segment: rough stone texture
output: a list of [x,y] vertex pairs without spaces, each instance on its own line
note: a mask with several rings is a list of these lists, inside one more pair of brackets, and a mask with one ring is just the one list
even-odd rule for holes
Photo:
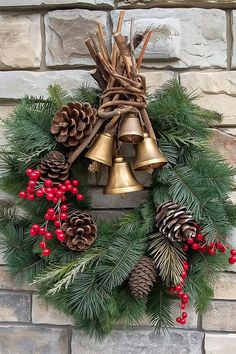
[[179,7],[195,7],[218,8],[216,7],[223,8],[231,7],[235,6],[236,1],[234,0],[213,0],[215,1],[209,0],[119,0],[117,1],[117,5],[118,7],[131,8],[149,8],[162,6],[167,7]]
[[103,193],[103,189],[97,188],[93,188],[95,189],[90,190],[93,208],[105,209],[109,208],[110,209],[129,208],[133,208],[145,201],[147,200],[148,195],[148,191],[146,190],[142,190],[138,192],[134,192],[122,195],[106,195],[106,199]]
[[88,33],[95,33],[97,29],[97,24],[102,23],[104,27],[105,31],[109,33],[107,26],[107,13],[100,11],[94,11],[74,9],[73,10],[57,11],[53,11],[48,13],[45,18],[46,32],[46,64],[49,66],[74,65],[94,65],[94,63],[85,44],[85,40],[89,37]]
[[233,319],[235,318],[236,314],[236,302],[222,301],[214,301],[211,303],[211,307],[207,312],[207,313],[203,315],[202,320],[202,327],[207,330],[228,331],[232,331],[232,332],[236,331],[236,323]]
[[236,166],[236,137],[223,132],[216,129],[214,129],[214,132],[210,142],[212,147],[216,151],[226,159],[228,163],[229,163],[233,166]]
[[36,68],[40,66],[41,56],[41,43],[40,20],[40,15],[35,14],[31,15],[0,15],[0,45],[1,49],[0,54],[0,69],[3,70],[13,68]]
[[[231,247],[236,249],[236,229],[235,227],[231,235],[229,236],[231,236],[230,239],[230,245],[233,246]],[[234,272],[236,272],[236,264],[232,265],[229,265],[228,270]],[[235,198],[233,198],[233,199],[236,204],[236,192],[233,194],[235,194]]]
[[[145,30],[149,25],[153,30],[153,34],[147,47],[143,66],[150,67],[167,67],[184,68],[193,67],[197,68],[220,67],[226,67],[226,20],[225,13],[220,10],[190,9],[161,9],[156,8],[147,10],[128,10],[125,15],[123,30],[124,34],[129,34],[130,22],[131,18],[135,17],[135,25],[138,32]],[[113,30],[115,30],[119,14],[119,10],[112,11]],[[137,49],[137,54],[140,50],[141,49]]]
[[236,300],[236,274],[222,273],[217,282],[217,283],[214,288],[214,298],[217,299]]
[[10,105],[2,105],[4,106],[0,106],[0,119],[5,119],[13,112],[14,108],[14,106]]
[[27,285],[28,284],[20,285],[16,282],[15,282],[11,279],[10,274],[5,266],[0,266],[0,289],[17,290],[33,290],[33,286]]
[[47,90],[49,84],[60,84],[63,88],[69,92],[71,92],[77,89],[84,83],[94,84],[94,80],[90,76],[89,72],[82,70],[70,70],[66,71],[59,71],[37,72],[20,71],[10,72],[0,72],[0,98],[11,99],[17,99],[21,98],[30,93],[33,93],[36,97],[41,95],[46,97],[48,95]]
[[235,10],[233,11],[232,12],[232,31],[233,41],[232,56],[232,60],[231,64],[232,68],[235,68],[236,66],[236,10]]
[[8,1],[10,0],[0,0],[0,8],[4,8],[4,9],[8,7],[10,8],[25,7],[44,7],[57,6],[55,5],[62,6],[66,6],[73,5],[74,7],[78,7],[83,8],[81,7],[94,8],[104,8],[109,9],[114,7],[114,0],[14,0]]
[[69,354],[68,349],[68,339],[67,330],[62,328],[49,328],[37,326],[38,327],[26,326],[22,326],[18,327],[14,326],[0,326],[0,354]]
[[163,335],[159,335],[151,330],[137,330],[133,331],[131,330],[123,331],[115,330],[102,342],[95,342],[95,340],[83,335],[79,332],[73,332],[72,343],[72,354],[78,354],[78,348],[80,348],[81,353],[86,354],[124,354],[122,353],[131,354],[154,354],[158,353],[165,354],[175,354],[177,350],[179,354],[184,354],[188,353],[195,354],[203,353],[201,349],[203,338],[203,333],[194,331],[185,331],[173,330]]
[[143,71],[142,74],[144,74],[146,78],[146,82],[147,90],[148,93],[154,93],[156,90],[161,88],[167,81],[171,80],[176,76],[174,72],[168,71]]
[[[198,316],[194,309],[193,305],[189,304],[186,309],[188,313],[188,317],[186,325],[183,327],[186,329],[196,329],[198,325]],[[178,316],[180,316],[179,301],[180,300],[173,300],[172,304],[172,308],[173,318],[175,325],[176,328],[181,328],[182,330],[183,326],[182,325],[178,325],[175,321]]]
[[223,120],[221,124],[230,125],[236,125],[235,101],[236,91],[236,72],[232,71],[222,72],[198,72],[184,73],[180,74],[180,80],[183,85],[188,89],[189,93],[193,92],[198,95],[198,98],[194,101],[199,104],[203,107],[212,110],[214,110],[222,114],[223,114]]
[[46,304],[40,299],[36,296],[38,295],[33,295],[32,302],[32,322],[36,324],[44,324],[67,325],[73,325],[73,323],[72,318],[65,315],[61,313],[55,309],[53,307]]
[[30,320],[30,298],[28,294],[6,292],[0,291],[0,321],[3,322],[5,321],[10,322],[29,322]]
[[236,340],[236,334],[225,334],[227,333],[221,334],[214,334],[206,333],[205,338],[205,354],[235,354]]

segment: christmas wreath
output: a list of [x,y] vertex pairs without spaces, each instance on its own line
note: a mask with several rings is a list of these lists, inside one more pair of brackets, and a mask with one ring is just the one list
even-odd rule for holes
[[[98,83],[99,89],[81,87],[72,97],[60,87],[56,85],[49,87],[49,98],[26,97],[19,103],[11,117],[3,122],[7,140],[6,146],[0,150],[1,173],[0,188],[8,193],[8,197],[1,201],[0,216],[1,230],[0,243],[9,270],[16,280],[34,284],[42,298],[59,310],[73,317],[76,326],[97,337],[108,334],[117,322],[127,325],[140,323],[145,313],[156,330],[173,326],[171,299],[179,298],[180,316],[175,320],[183,326],[187,320],[187,305],[190,299],[198,313],[204,312],[213,294],[213,286],[219,271],[236,262],[236,250],[230,248],[227,239],[236,223],[236,209],[228,197],[233,187],[235,170],[210,149],[208,142],[211,132],[210,126],[221,121],[220,114],[199,107],[193,102],[193,98],[175,79],[147,99],[145,95],[145,80],[139,70],[147,43],[151,33],[149,29],[141,34],[132,34],[132,24],[130,42],[119,33],[123,17],[121,12],[111,57],[108,52],[100,25],[97,32],[98,44],[92,35],[86,43],[98,67],[92,74]],[[105,194],[116,194],[138,191],[144,187],[136,180],[129,163],[125,161],[120,152],[121,143],[135,146],[136,155],[135,170],[145,170],[153,175],[148,200],[116,221],[99,220],[92,215],[86,174],[98,171],[101,164],[110,166]],[[137,62],[134,56],[134,50],[144,40],[144,45]]]

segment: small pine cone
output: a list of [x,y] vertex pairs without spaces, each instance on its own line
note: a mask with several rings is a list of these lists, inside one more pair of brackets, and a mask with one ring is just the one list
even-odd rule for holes
[[129,277],[128,284],[131,292],[134,297],[141,298],[147,295],[150,291],[153,286],[156,282],[157,278],[157,271],[154,262],[148,257],[144,256],[135,267],[132,271]]
[[79,212],[80,211],[76,211],[71,213],[68,220],[62,225],[62,229],[65,231],[66,237],[65,243],[68,248],[74,251],[84,251],[88,249],[95,241],[97,236],[97,227],[95,222],[92,217],[88,214]]
[[160,205],[157,209],[156,213],[156,226],[159,232],[165,235],[173,241],[185,241],[190,238],[196,237],[196,224],[190,212],[186,208],[179,205],[173,202],[169,201]]
[[85,102],[76,102],[74,103],[69,103],[56,113],[53,119],[51,127],[51,132],[55,137],[57,141],[67,147],[74,147],[80,145],[87,136],[92,132],[93,128],[97,121],[97,110],[90,105],[89,103]]
[[40,167],[39,169],[41,173],[41,178],[43,181],[47,179],[51,179],[53,181],[53,185],[57,185],[67,179],[69,175],[69,165],[64,155],[58,151],[50,151],[47,155],[42,158],[40,163]]

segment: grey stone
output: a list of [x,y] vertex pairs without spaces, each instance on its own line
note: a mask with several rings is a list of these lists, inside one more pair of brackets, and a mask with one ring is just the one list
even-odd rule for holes
[[68,337],[67,330],[62,328],[53,328],[37,326],[38,327],[28,326],[0,326],[0,354],[69,354],[68,347]]
[[83,335],[79,332],[74,331],[72,339],[72,354],[105,354],[155,354],[159,353],[164,354],[174,354],[177,352],[180,354],[185,354],[189,353],[194,354],[198,354],[203,353],[201,349],[203,338],[203,333],[194,331],[171,330],[171,331],[162,335],[159,335],[152,330],[127,330],[123,331],[115,330],[102,342],[98,342],[88,337]]
[[[136,10],[126,11],[122,33],[129,35],[130,22],[131,18],[135,18],[135,27],[138,32],[142,32],[149,26],[153,29],[153,33],[146,50],[145,56],[144,67],[167,67],[184,68],[193,67],[197,68],[220,67],[226,67],[227,54],[226,33],[226,17],[223,11],[214,9],[210,10],[202,9],[167,9],[155,8],[147,10]],[[119,10],[114,10],[112,13],[113,31],[116,27],[119,14]],[[140,50],[141,49],[137,49],[137,56]]]
[[214,287],[214,298],[217,299],[236,300],[236,274],[222,273],[218,278],[217,282]]
[[101,8],[105,8],[107,9],[114,8],[114,0],[13,0],[0,0],[0,8],[6,9],[7,8],[17,8],[17,7],[21,8],[28,7],[32,8],[37,7],[43,7],[66,6],[73,5],[73,7],[78,7],[95,8],[93,9]]
[[94,61],[93,61],[85,44],[85,40],[89,37],[89,33],[95,33],[97,30],[97,24],[102,22],[105,32],[108,32],[107,21],[108,17],[106,12],[74,9],[72,10],[61,10],[49,12],[45,17],[46,33],[46,64],[49,66],[74,65],[78,65],[82,66],[87,65],[95,65]]
[[133,208],[146,201],[148,197],[148,192],[147,190],[143,190],[136,192],[129,193],[121,195],[106,195],[106,197],[104,197],[103,193],[103,189],[99,188],[91,188],[90,190],[93,208],[104,209],[112,209]]
[[14,106],[12,105],[4,105],[0,106],[0,119],[4,119],[8,118],[9,115],[13,112],[14,108]]
[[29,322],[30,320],[30,297],[28,294],[18,293],[8,292],[4,291],[0,291],[0,321],[2,322],[6,321],[13,322]]
[[236,338],[236,334],[219,333],[217,334],[210,333],[206,333],[205,338],[205,354],[235,354]]
[[0,289],[15,290],[33,290],[33,286],[32,286],[25,284],[20,285],[11,278],[9,271],[7,271],[7,267],[5,266],[0,266]]
[[233,42],[232,55],[232,59],[231,64],[232,68],[235,68],[236,66],[236,10],[235,10],[233,11],[232,12],[232,30]]
[[159,89],[165,84],[176,77],[175,73],[171,71],[155,71],[147,70],[145,71],[141,71],[141,72],[146,78],[146,82],[147,92],[151,94],[155,92],[158,88]]
[[72,317],[69,317],[62,313],[61,313],[57,310],[51,306],[42,301],[37,295],[33,295],[32,300],[32,322],[36,324],[45,324],[66,325],[73,325],[73,322]]
[[12,68],[37,68],[40,66],[41,56],[41,42],[40,19],[40,15],[36,14],[28,15],[10,15],[2,14],[0,17],[0,45],[1,49],[0,54],[0,69],[4,70]]
[[236,166],[236,156],[235,151],[236,153],[236,137],[223,132],[216,129],[213,129],[213,134],[211,138],[210,143],[213,149],[226,159],[227,162],[233,166]]
[[54,71],[40,72],[18,71],[10,72],[12,71],[4,72],[0,72],[0,99],[18,99],[24,97],[25,95],[32,94],[36,96],[42,96],[47,97],[48,95],[47,89],[50,84],[58,84],[62,86],[66,90],[71,93],[73,91],[79,88],[82,84],[86,83],[91,85],[95,85],[94,81],[88,72],[83,70],[69,70],[65,71]]
[[235,0],[213,0],[215,1],[209,0],[119,0],[117,1],[117,5],[118,7],[131,8],[150,8],[162,6],[167,7],[191,7],[222,8],[233,8],[235,5]]
[[212,301],[211,306],[207,312],[202,316],[202,327],[206,330],[211,330],[224,331],[235,332],[236,330],[236,323],[234,319],[236,315],[236,302],[222,301]]
[[201,106],[208,109],[217,111],[223,115],[223,120],[221,124],[228,125],[236,125],[235,101],[236,91],[236,72],[232,71],[222,72],[198,72],[184,73],[180,74],[180,80],[182,84],[186,87],[189,93],[193,93],[198,96],[195,102]]

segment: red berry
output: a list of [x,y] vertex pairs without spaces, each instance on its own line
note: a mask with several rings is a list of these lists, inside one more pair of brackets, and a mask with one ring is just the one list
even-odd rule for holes
[[199,243],[193,243],[191,247],[194,251],[195,249],[195,251],[200,249],[200,247]]
[[50,193],[48,195],[47,193],[46,199],[50,201],[52,201],[54,198],[54,194]]
[[199,232],[196,236],[196,238],[198,241],[202,241],[204,238],[204,236],[200,233]]
[[32,229],[30,229],[29,234],[30,232],[30,236],[36,236],[37,234],[37,232]]
[[187,252],[189,248],[188,245],[184,245],[183,247],[183,251],[186,252]]
[[19,197],[22,199],[26,198],[27,197],[27,193],[24,191],[20,191],[19,193]]
[[56,196],[59,200],[63,195],[63,192],[59,190],[56,194]]
[[28,185],[29,187],[34,188],[36,184],[36,181],[32,180],[31,179],[28,183]]
[[49,248],[46,248],[42,250],[42,255],[46,257],[50,255],[51,251]]
[[214,255],[216,252],[215,248],[208,248],[208,252],[210,255]]
[[55,220],[54,225],[56,227],[60,227],[60,221],[59,220]]
[[236,249],[232,249],[230,252],[232,256],[236,256]]
[[46,244],[45,241],[40,241],[39,243],[39,247],[43,249],[46,248]]
[[65,202],[66,200],[66,196],[63,195],[61,198],[61,202]]
[[73,187],[71,191],[72,194],[77,194],[78,190],[76,187]]
[[65,212],[60,213],[60,216],[59,216],[61,220],[65,220],[69,217],[68,216]]
[[183,264],[183,269],[186,271],[190,270],[189,269],[189,264]]
[[213,248],[215,244],[213,243],[215,242],[210,242],[208,245],[209,248]]
[[186,241],[188,245],[189,244],[190,245],[194,243],[194,240],[191,238]]
[[62,242],[63,241],[65,240],[65,235],[62,233],[57,235],[57,239]]
[[66,185],[71,184],[71,181],[67,179],[64,183]]
[[180,323],[181,324],[183,325],[186,324],[186,319],[185,318],[181,318]]
[[55,214],[55,212],[53,208],[48,208],[47,213],[47,214],[51,216]]
[[56,204],[58,203],[58,198],[54,197],[52,201],[55,205]]
[[181,279],[180,283],[183,284],[185,283],[185,280],[183,279]]
[[222,243],[223,242],[218,241],[220,242],[216,242],[216,248],[219,250],[224,247]]
[[67,189],[65,185],[62,185],[60,188],[60,189],[63,193],[66,192]]
[[187,312],[183,312],[182,314],[182,318],[187,318],[188,315]]
[[189,299],[188,294],[184,293],[183,293],[181,297],[182,297],[182,301],[183,303],[187,303]]
[[182,286],[181,285],[178,285],[175,287],[175,291],[178,292],[182,290]]
[[175,288],[171,287],[170,289],[169,287],[169,292],[171,293],[175,293],[176,292]]
[[220,254],[221,253],[225,253],[226,251],[226,249],[223,245],[223,247],[219,249]]
[[45,187],[51,187],[52,185],[53,184],[51,179],[46,179],[44,182]]
[[49,231],[45,232],[45,238],[46,240],[50,240],[53,236],[54,235],[50,232]]
[[46,230],[45,227],[40,227],[39,232],[40,235],[44,235]]
[[33,201],[35,198],[36,197],[32,194],[28,194],[27,198],[29,201]]
[[41,174],[39,170],[35,170],[34,172],[37,177],[38,178],[39,178]]
[[177,294],[178,297],[182,297],[183,293],[182,291],[179,291]]
[[46,213],[44,216],[44,219],[48,221],[51,220],[51,216]]
[[200,247],[200,251],[203,253],[205,253],[207,251],[207,247],[208,246],[204,245]]
[[40,177],[36,174],[38,173],[32,172],[30,176],[30,179],[35,181]]
[[73,179],[75,180],[71,180],[73,181],[71,182],[74,187],[77,187],[79,185],[79,181],[77,179]]
[[38,232],[40,228],[41,227],[37,224],[33,224],[31,228],[36,232]]
[[183,278],[187,277],[187,272],[185,271],[184,270],[181,274],[182,279]]
[[60,229],[56,229],[55,232],[56,235],[62,234],[63,232],[64,231]]
[[177,317],[176,320],[177,323],[180,323],[181,321],[181,317]]
[[42,197],[44,194],[44,192],[42,188],[38,189],[36,192],[36,196],[38,197]]
[[53,190],[54,195],[58,190],[58,188],[54,187]]
[[186,305],[184,304],[180,304],[180,308],[183,309],[187,308],[186,307]]
[[26,191],[28,192],[26,193],[33,194],[34,192],[34,188],[27,186]]
[[236,262],[236,256],[231,256],[228,261],[230,265],[231,264],[235,264]]
[[66,184],[66,190],[68,191],[72,191],[73,187],[72,184]]
[[62,204],[60,208],[62,210],[60,211],[66,212],[68,209],[68,205],[66,204]]
[[27,168],[26,171],[26,175],[29,176],[30,176],[33,171],[31,168]]
[[53,190],[54,189],[50,187],[46,187],[48,188],[45,188],[46,193],[54,193]]
[[82,194],[78,194],[76,197],[77,200],[79,201],[83,201],[84,199],[84,195]]

